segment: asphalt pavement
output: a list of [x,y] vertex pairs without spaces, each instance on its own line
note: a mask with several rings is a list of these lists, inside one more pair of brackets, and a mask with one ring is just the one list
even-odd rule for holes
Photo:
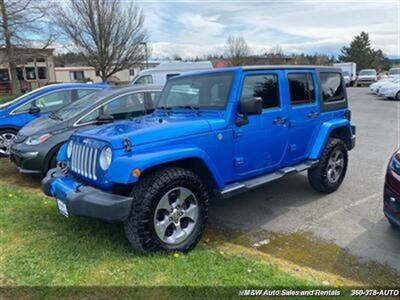
[[[382,213],[382,197],[385,171],[390,157],[399,145],[399,102],[384,99],[371,94],[368,88],[348,88],[349,105],[352,112],[352,119],[357,128],[357,140],[355,149],[350,152],[348,171],[344,182],[336,192],[326,195],[315,192],[308,183],[306,174],[293,174],[247,193],[241,194],[231,199],[214,201],[210,209],[210,220],[211,226],[235,231],[254,236],[254,232],[269,232],[272,236],[281,235],[306,234],[331,245],[337,246],[370,265],[375,263],[393,268],[395,273],[400,272],[400,230],[392,229]],[[303,241],[309,244],[302,250],[323,255],[324,251],[316,249],[318,242]],[[284,249],[284,245],[277,245],[278,249]],[[288,244],[288,240],[282,239],[282,243]],[[318,257],[311,257],[312,261]],[[324,256],[317,259],[324,260]]]

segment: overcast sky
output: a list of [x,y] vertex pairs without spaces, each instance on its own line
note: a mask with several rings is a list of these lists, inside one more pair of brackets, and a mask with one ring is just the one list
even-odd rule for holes
[[223,46],[228,35],[240,35],[244,37],[250,46],[253,54],[260,54],[279,44],[286,53],[301,52],[312,53],[316,52],[337,55],[343,45],[348,45],[354,36],[362,31],[369,32],[373,48],[380,48],[388,55],[392,57],[400,57],[399,48],[399,27],[400,1],[396,0],[356,1],[298,1],[294,0],[276,1],[267,0],[261,1],[254,0],[242,1],[233,0],[207,1],[194,0],[180,1],[158,1],[138,0],[138,5],[142,8],[146,18],[145,24],[150,36],[150,43],[152,50],[152,56],[160,58],[177,54],[183,57],[202,56],[211,53],[220,54],[223,50]]

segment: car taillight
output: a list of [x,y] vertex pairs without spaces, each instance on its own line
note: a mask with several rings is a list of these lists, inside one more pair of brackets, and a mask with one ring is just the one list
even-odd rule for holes
[[390,165],[391,168],[396,174],[400,175],[400,151],[398,151],[392,158]]
[[347,120],[351,121],[351,110],[346,110],[345,114],[344,112],[344,116]]

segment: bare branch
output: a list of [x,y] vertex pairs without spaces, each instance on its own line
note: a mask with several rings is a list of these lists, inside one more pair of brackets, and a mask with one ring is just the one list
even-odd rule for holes
[[144,21],[143,14],[134,2],[128,2],[117,0],[101,1],[103,0],[71,0],[63,7],[56,8],[54,15],[57,16],[54,20],[66,37],[68,37],[81,52],[88,65],[95,67],[104,81],[115,73],[124,69],[130,68],[136,64],[143,61],[145,57],[145,51],[144,44],[147,39],[147,34],[143,27]]
[[250,54],[250,50],[244,38],[240,36],[239,37],[229,36],[226,42],[225,49],[225,54],[228,59],[229,59],[231,67],[232,66],[240,66],[244,64],[244,58],[248,56]]

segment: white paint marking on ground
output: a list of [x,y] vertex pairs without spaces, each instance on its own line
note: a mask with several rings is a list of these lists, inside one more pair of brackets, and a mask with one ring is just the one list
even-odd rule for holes
[[317,221],[327,219],[337,214],[342,213],[347,210],[356,206],[360,205],[373,199],[379,196],[377,193],[376,193],[364,198],[351,203],[351,204],[344,206],[336,210],[327,213],[317,220]]

